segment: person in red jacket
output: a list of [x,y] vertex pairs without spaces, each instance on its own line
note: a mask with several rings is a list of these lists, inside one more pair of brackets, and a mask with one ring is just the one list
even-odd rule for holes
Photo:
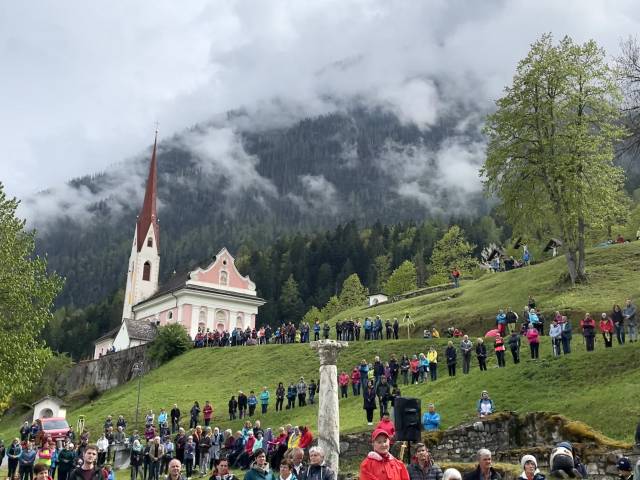
[[602,313],[600,322],[599,323],[599,327],[603,337],[606,349],[612,347],[612,337],[614,329],[614,324],[612,319],[606,313]]
[[584,319],[580,321],[580,326],[582,329],[583,335],[585,342],[587,351],[593,351],[595,343],[595,331],[596,325],[595,320],[591,317],[590,313],[586,313]]
[[531,359],[539,359],[539,333],[534,324],[530,324],[528,329],[525,335],[529,343],[531,355]]
[[298,445],[299,448],[306,449],[310,447],[313,440],[313,436],[311,432],[307,426],[299,426],[300,434],[300,439]]
[[203,408],[203,413],[205,426],[209,426],[213,415],[213,408],[210,403],[210,401],[206,401],[205,405]]
[[389,411],[384,411],[382,418],[375,427],[374,430],[378,430],[381,429],[387,432],[390,438],[390,443],[393,444],[393,440],[395,437],[395,427],[393,422],[391,421]]
[[390,438],[388,433],[382,429],[375,429],[372,436],[373,451],[369,453],[360,466],[360,480],[409,480],[409,475],[404,463],[391,455],[389,451],[390,447]]
[[361,382],[361,377],[360,372],[357,366],[352,369],[353,370],[351,374],[351,379],[353,394],[355,396],[359,396],[360,394]]
[[340,387],[341,394],[341,398],[347,398],[348,396],[348,387],[350,378],[348,374],[344,371],[342,371],[339,376],[338,379],[338,383]]

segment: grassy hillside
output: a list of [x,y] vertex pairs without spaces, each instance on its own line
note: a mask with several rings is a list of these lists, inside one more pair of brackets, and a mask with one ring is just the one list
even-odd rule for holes
[[640,241],[628,244],[614,245],[603,248],[595,248],[587,250],[587,268],[589,279],[588,283],[572,287],[565,282],[566,261],[563,256],[526,268],[495,274],[486,274],[477,280],[462,281],[459,289],[434,293],[372,308],[355,308],[343,312],[331,319],[330,323],[350,317],[361,317],[381,315],[383,319],[397,317],[401,319],[407,311],[416,323],[416,330],[421,331],[428,326],[435,325],[441,330],[451,325],[460,327],[474,335],[479,335],[494,327],[497,310],[509,306],[520,315],[529,295],[533,295],[542,311],[549,314],[559,309],[573,319],[581,318],[586,311],[595,315],[604,311],[610,311],[614,303],[622,304],[626,298],[640,299]]
[[[574,337],[574,353],[566,358],[551,358],[549,338],[542,337],[541,360],[512,365],[507,354],[507,369],[496,369],[491,357],[489,372],[479,372],[474,364],[470,375],[446,378],[446,366],[440,364],[440,377],[437,382],[401,388],[404,395],[420,397],[424,403],[434,401],[442,415],[445,428],[473,418],[475,402],[481,390],[488,389],[499,410],[533,411],[538,410],[554,411],[584,422],[618,440],[630,441],[637,421],[638,410],[633,401],[640,393],[640,348],[635,344],[605,350],[599,340],[594,353],[585,352],[580,335]],[[587,310],[596,314],[629,297],[639,300],[640,242],[589,251],[588,263],[590,283],[572,288],[558,285],[565,270],[564,257],[520,270],[484,276],[480,280],[464,282],[458,290],[432,294],[372,309],[357,309],[339,316],[381,313],[384,317],[399,316],[408,310],[420,327],[433,324],[443,328],[453,323],[475,335],[493,327],[496,309],[510,305],[520,311],[531,293],[545,312],[558,309],[572,314],[575,319]],[[140,419],[148,409],[170,408],[177,402],[186,416],[194,400],[211,400],[215,408],[217,424],[225,428],[239,429],[241,421],[227,422],[227,400],[239,390],[259,392],[264,384],[274,393],[278,382],[297,381],[302,374],[307,381],[318,376],[318,356],[306,345],[268,346],[197,350],[191,351],[143,377],[140,401]],[[90,404],[69,408],[68,418],[74,425],[78,415],[85,415],[89,429],[98,432],[107,414],[124,414],[131,424],[135,416],[137,382],[132,382],[105,393]],[[340,355],[339,369],[349,370],[363,358],[371,362],[377,353],[385,360],[394,352],[397,356],[427,351],[432,340],[413,339],[396,341],[359,342],[353,344]],[[275,414],[273,398],[270,412],[262,419],[265,426],[277,427],[287,423],[316,425],[316,405]],[[361,397],[341,400],[341,427],[345,432],[366,429]],[[22,419],[17,415],[5,415],[0,421],[0,440],[14,436]],[[446,340],[439,340],[436,344],[442,354]],[[523,358],[527,358],[527,348],[523,346]]]
[[[475,402],[481,390],[488,389],[499,410],[531,411],[540,410],[554,411],[587,423],[608,436],[625,441],[631,441],[638,413],[633,400],[640,392],[640,348],[635,344],[605,350],[599,342],[596,353],[585,352],[579,337],[574,341],[576,351],[566,358],[550,358],[548,339],[544,337],[539,361],[524,360],[520,365],[513,365],[508,358],[507,368],[497,369],[491,357],[488,372],[480,372],[474,363],[471,374],[448,378],[444,365],[440,365],[440,377],[437,381],[402,388],[403,395],[420,397],[424,403],[435,402],[441,414],[445,428],[473,418]],[[241,421],[228,422],[226,414],[228,398],[239,389],[257,391],[266,384],[273,393],[278,381],[293,381],[304,375],[305,379],[317,378],[318,359],[308,345],[297,345],[192,350],[142,378],[140,416],[148,409],[170,408],[176,402],[186,413],[194,400],[211,400],[216,410],[216,424],[226,428],[239,429]],[[69,409],[68,418],[74,423],[79,415],[86,415],[89,430],[98,432],[107,414],[123,414],[131,423],[135,416],[137,385],[135,381],[107,392],[91,404]],[[339,369],[349,369],[362,358],[371,359],[377,353],[385,360],[392,353],[398,354],[425,351],[431,341],[415,340],[361,342],[346,349],[339,359]],[[272,405],[267,416],[257,415],[265,426],[277,427],[286,423],[316,425],[316,405],[275,414]],[[341,400],[341,428],[346,432],[366,429],[361,397]],[[15,434],[20,425],[20,419],[15,416],[5,416],[0,423],[0,438],[7,439]],[[439,341],[439,350],[443,349],[444,341]],[[523,358],[528,351],[523,348]]]

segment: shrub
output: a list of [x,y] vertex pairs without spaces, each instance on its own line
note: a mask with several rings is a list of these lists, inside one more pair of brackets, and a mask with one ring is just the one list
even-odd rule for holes
[[161,364],[183,353],[192,348],[192,342],[183,326],[176,324],[170,324],[160,328],[157,336],[148,349],[148,354],[151,359],[156,361]]

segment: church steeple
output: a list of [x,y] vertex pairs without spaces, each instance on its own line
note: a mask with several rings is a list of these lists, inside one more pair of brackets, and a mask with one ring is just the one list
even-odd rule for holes
[[153,295],[158,290],[158,282],[160,262],[159,247],[159,226],[157,216],[157,142],[158,132],[156,131],[143,204],[136,223],[129,264],[123,310],[123,320],[134,318],[132,310],[133,306]]
[[144,243],[146,233],[149,232],[149,227],[153,224],[155,242],[159,247],[159,226],[157,220],[156,197],[157,199],[157,161],[156,156],[158,131],[156,130],[151,160],[144,199],[141,211],[137,221],[137,251],[140,252]]

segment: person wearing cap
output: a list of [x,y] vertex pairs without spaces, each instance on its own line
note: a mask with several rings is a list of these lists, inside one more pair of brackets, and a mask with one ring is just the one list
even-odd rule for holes
[[520,463],[523,471],[518,478],[520,480],[544,480],[545,476],[538,470],[536,458],[532,455],[524,455],[521,459]]
[[625,480],[634,480],[633,470],[629,458],[625,457],[621,457],[617,463],[618,475],[620,479]]
[[501,480],[501,476],[492,466],[492,454],[490,450],[483,448],[478,450],[477,455],[478,465],[476,469],[469,472],[464,475],[463,480]]
[[372,434],[372,441],[373,451],[369,453],[360,466],[360,480],[409,480],[409,474],[403,462],[392,456],[389,451],[390,447],[390,439],[388,433],[382,429],[376,429]]
[[549,463],[550,467],[551,475],[558,478],[565,478],[569,477],[574,478],[586,478],[587,476],[586,468],[575,455],[572,443],[564,441],[557,444],[552,450]]
[[409,474],[410,480],[443,480],[443,473],[441,467],[434,463],[434,462],[427,447],[422,442],[415,445],[415,457],[416,461],[411,463],[407,468]]

